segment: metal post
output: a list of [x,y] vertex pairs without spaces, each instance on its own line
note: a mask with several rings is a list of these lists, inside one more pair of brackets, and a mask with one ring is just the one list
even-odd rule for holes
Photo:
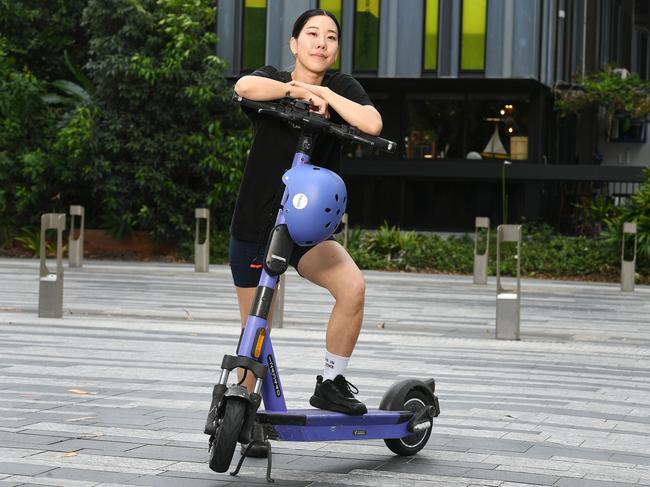
[[[621,278],[621,291],[629,292],[633,292],[635,287],[635,272],[637,243],[637,227],[636,222],[624,222],[623,226],[622,243]],[[634,250],[631,260],[626,259],[625,250],[626,237],[629,238],[634,238]]]
[[277,284],[275,293],[274,295],[275,299],[275,303],[273,308],[272,327],[275,328],[283,328],[284,309],[285,287],[286,278],[286,274],[281,274]]
[[[63,290],[63,269],[62,256],[63,252],[62,235],[66,225],[66,214],[42,214],[41,221],[40,246],[40,263],[39,296],[38,317],[62,318]],[[52,273],[47,267],[46,262],[46,231],[51,229],[57,230],[56,267],[56,272]]]
[[343,230],[343,247],[347,250],[349,239],[348,217],[347,211],[346,213],[344,213],[342,218]]
[[[196,220],[195,231],[195,272],[209,272],[209,259],[210,251],[209,244],[210,232],[209,209],[203,208],[195,208],[195,215]],[[203,218],[206,222],[206,231],[205,238],[201,243],[200,236],[200,222]]]
[[[83,206],[71,205],[70,208],[70,228],[68,246],[68,259],[69,267],[83,267],[84,239],[85,211]],[[79,233],[77,238],[74,238],[75,234],[75,216],[79,216]]]
[[[519,340],[520,334],[520,273],[521,253],[522,225],[501,225],[497,227],[497,243],[496,290],[497,294],[496,319],[496,333],[495,338],[500,339],[504,339]],[[501,277],[501,244],[504,242],[516,242],[516,284],[515,289],[506,289],[502,286]]]
[[[490,221],[488,217],[475,217],[475,234],[474,257],[474,273],[473,284],[487,284],[487,273],[489,249],[490,225]],[[482,254],[478,254],[479,244],[479,229],[486,229],[484,246],[485,250]],[[483,238],[480,239],[481,249],[483,246]]]

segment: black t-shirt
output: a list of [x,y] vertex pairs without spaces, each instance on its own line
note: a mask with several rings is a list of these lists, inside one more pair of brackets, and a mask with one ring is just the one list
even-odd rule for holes
[[[287,122],[277,118],[258,114],[254,110],[243,108],[253,124],[254,136],[251,148],[246,162],[231,224],[231,235],[237,239],[252,242],[265,242],[271,227],[275,221],[284,187],[281,177],[291,166],[297,146],[300,130],[291,126]],[[326,86],[339,95],[363,105],[373,105],[362,86],[350,75],[339,73],[326,73],[321,86]],[[332,135],[319,133],[316,140],[310,163],[339,172],[340,160],[340,144],[338,139]],[[265,77],[282,82],[291,82],[291,72],[279,71],[269,65],[252,72],[252,75]],[[331,121],[338,123],[345,122],[330,106]]]

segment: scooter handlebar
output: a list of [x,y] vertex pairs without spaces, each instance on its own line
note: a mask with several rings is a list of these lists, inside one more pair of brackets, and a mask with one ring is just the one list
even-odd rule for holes
[[277,101],[255,101],[244,98],[235,93],[233,97],[234,101],[242,105],[255,110],[260,114],[274,116],[297,124],[301,126],[328,132],[336,137],[364,144],[385,152],[395,153],[397,146],[395,142],[379,137],[364,133],[356,128],[345,124],[335,124],[309,109],[309,105],[305,102],[291,98],[287,98]]

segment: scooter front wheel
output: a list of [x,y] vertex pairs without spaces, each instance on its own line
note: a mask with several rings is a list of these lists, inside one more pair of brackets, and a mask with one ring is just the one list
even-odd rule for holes
[[[415,454],[421,450],[426,444],[431,434],[432,428],[430,427],[406,437],[394,439],[385,439],[384,442],[389,449],[396,454],[403,456],[410,456]],[[431,401],[422,391],[415,389],[411,389],[406,395],[404,401],[404,410],[417,413],[428,406]]]
[[225,404],[223,417],[219,419],[211,447],[210,452],[209,466],[213,471],[221,473],[226,472],[230,465],[244,421],[246,409],[246,405],[245,401],[234,398],[229,398]]

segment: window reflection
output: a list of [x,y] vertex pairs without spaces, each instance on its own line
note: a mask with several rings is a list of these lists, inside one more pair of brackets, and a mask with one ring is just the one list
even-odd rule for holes
[[435,71],[437,68],[438,34],[439,0],[426,0],[425,11],[424,47],[424,71]]
[[527,159],[528,133],[528,100],[467,100],[466,134],[466,155],[473,153],[471,157],[477,158],[476,153],[483,159]]
[[463,0],[462,9],[462,26],[461,49],[461,70],[478,71],[484,70],[485,66],[485,43],[487,11],[487,0]]
[[412,95],[406,97],[405,111],[406,121],[403,127],[403,157],[409,159],[528,159],[528,100],[503,100],[469,99],[464,95],[458,95],[438,96]]
[[380,0],[357,0],[356,4],[355,21],[355,36],[354,69],[360,71],[376,71],[378,67],[379,25],[379,20]]
[[242,43],[242,68],[245,70],[252,70],[264,65],[265,61],[266,19],[266,14],[267,0],[244,0]]
[[406,109],[407,124],[404,136],[404,157],[410,159],[417,158],[433,159],[450,157],[459,159],[463,154],[463,127],[464,113],[463,100],[461,96],[451,96],[444,99],[435,99],[420,97],[407,98]]

